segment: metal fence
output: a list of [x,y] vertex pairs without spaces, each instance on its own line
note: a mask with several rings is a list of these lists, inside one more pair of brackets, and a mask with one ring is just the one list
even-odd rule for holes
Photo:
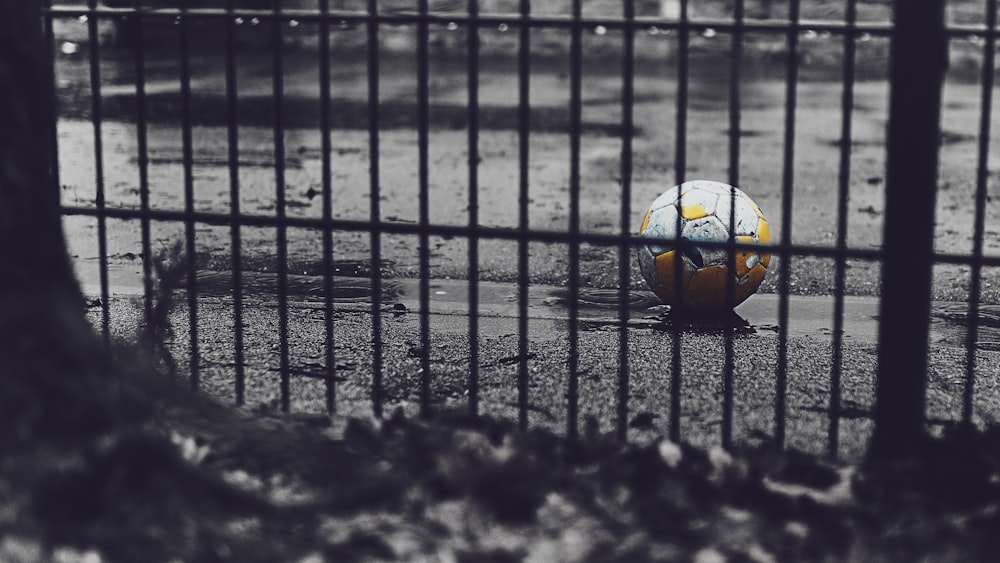
[[[419,337],[412,349],[419,363],[419,412],[432,411],[431,318],[432,236],[467,240],[468,379],[466,404],[473,415],[480,412],[481,245],[486,241],[508,241],[517,249],[508,259],[516,265],[516,339],[517,415],[522,428],[529,425],[532,366],[529,291],[532,284],[529,248],[535,243],[563,245],[568,253],[565,431],[579,435],[581,311],[581,248],[587,244],[615,251],[616,363],[615,432],[622,439],[629,433],[631,293],[635,290],[633,248],[642,241],[633,231],[634,193],[636,114],[637,67],[662,54],[636,53],[637,37],[664,36],[662,61],[652,66],[676,76],[672,155],[664,155],[663,189],[692,177],[689,160],[691,81],[703,37],[729,38],[717,84],[727,92],[725,156],[728,183],[739,186],[745,161],[741,137],[747,38],[768,38],[780,45],[781,55],[771,64],[782,77],[779,237],[771,250],[780,264],[771,274],[777,296],[777,360],[773,412],[773,441],[785,445],[789,377],[789,316],[793,262],[804,256],[833,262],[832,356],[826,405],[828,452],[837,456],[842,419],[852,416],[842,401],[844,306],[850,262],[884,263],[887,249],[850,246],[848,233],[856,104],[856,77],[872,61],[858,59],[859,43],[891,39],[895,27],[883,18],[861,19],[858,11],[886,9],[882,2],[845,1],[836,8],[840,19],[804,20],[799,0],[780,6],[733,0],[719,14],[695,15],[689,2],[638,3],[622,2],[618,14],[597,13],[580,0],[567,1],[568,13],[547,13],[527,0],[511,3],[512,13],[482,11],[477,0],[388,7],[374,0],[355,6],[348,2],[253,3],[136,0],[101,4],[92,0],[83,5],[49,5],[45,20],[57,79],[59,56],[77,48],[59,41],[56,28],[61,21],[84,25],[89,91],[79,95],[78,115],[90,119],[94,158],[92,204],[63,203],[64,216],[95,220],[100,293],[99,324],[110,339],[112,319],[107,228],[111,220],[139,226],[145,317],[152,315],[156,301],[154,230],[158,224],[182,224],[184,253],[190,260],[179,288],[186,291],[188,372],[192,387],[199,388],[203,368],[199,329],[198,231],[203,225],[229,229],[235,401],[246,401],[244,322],[248,314],[244,291],[247,272],[240,255],[245,229],[267,227],[275,232],[280,408],[289,411],[294,351],[289,342],[289,229],[309,229],[322,247],[321,278],[325,348],[319,363],[328,413],[338,411],[336,342],[338,338],[334,233],[358,233],[368,239],[371,329],[371,411],[380,418],[385,407],[385,320],[394,314],[386,308],[383,245],[386,236],[416,237]],[[835,222],[832,245],[793,241],[797,119],[804,38],[818,35],[838,44],[840,106],[827,108],[838,115]],[[985,253],[992,103],[995,82],[996,2],[977,4],[981,20],[947,24],[948,41],[976,44],[980,90],[971,253],[928,253],[933,265],[958,264],[970,267],[967,303],[963,398],[960,421],[972,422],[980,309],[982,270],[1000,265],[1000,258]],[[607,130],[618,138],[619,210],[604,232],[588,230],[581,225],[581,143],[585,135],[583,81],[588,64],[607,64],[607,55],[596,63],[584,40],[597,34],[616,45],[611,51],[620,68],[620,120]],[[569,101],[560,127],[568,143],[566,229],[537,229],[529,224],[532,189],[532,136],[541,120],[532,107],[535,55],[551,46],[536,35],[545,29],[568,34],[566,45],[547,56],[564,59]],[[465,113],[454,117],[468,135],[459,160],[465,174],[467,216],[458,225],[431,222],[432,53],[437,30],[466,31],[442,49],[464,54]],[[517,100],[512,122],[516,137],[517,227],[483,226],[480,194],[489,181],[480,176],[481,132],[490,109],[483,105],[480,79],[484,57],[504,56],[514,62]],[[413,67],[413,117],[404,124],[416,131],[416,222],[389,221],[383,209],[386,163],[381,158],[385,122],[399,122],[398,110],[381,102],[385,36],[388,29],[412,29]],[[315,49],[321,165],[316,181],[323,208],[318,218],[288,214],[288,165],[297,156],[287,144],[286,86],[287,44],[291,35],[305,39],[299,49]],[[270,107],[256,108],[267,114],[273,137],[273,215],[241,210],[241,119],[246,119],[238,88],[238,62],[248,48],[239,35],[250,24],[261,30],[253,57],[269,55]],[[150,104],[149,46],[154,43],[174,52],[180,83],[179,107],[183,206],[176,210],[150,205],[148,126],[157,108]],[[229,212],[198,210],[195,173],[197,124],[191,117],[203,101],[192,92],[192,58],[198,49],[213,49],[224,59],[223,96],[208,118],[225,128]],[[355,119],[367,133],[367,220],[337,218],[332,155],[337,128],[346,119]],[[138,207],[108,205],[102,128],[108,111],[135,121]],[[666,426],[672,439],[682,439],[682,366],[686,326],[673,321],[664,379],[670,395]],[[360,57],[367,71],[364,98],[351,117],[331,104],[331,72],[340,57]],[[102,89],[107,28],[128,46],[107,48],[132,74],[131,106],[116,107]],[[721,443],[732,444],[736,326],[723,327]],[[498,30],[510,32],[501,47],[489,46],[480,35]],[[905,215],[907,204],[891,200],[886,217]],[[344,28],[364,39],[351,45],[336,38]],[[748,17],[750,7],[778,11],[775,17]]]

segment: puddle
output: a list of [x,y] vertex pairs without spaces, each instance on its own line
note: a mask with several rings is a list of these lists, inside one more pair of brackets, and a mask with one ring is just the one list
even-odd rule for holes
[[747,335],[754,334],[758,331],[748,320],[733,311],[727,313],[707,314],[673,314],[669,311],[649,318],[655,322],[649,327],[656,331],[671,332],[679,330],[686,333],[703,334],[722,334],[731,329],[737,335]]
[[[332,287],[333,300],[338,303],[371,303],[373,295],[370,279],[365,277],[334,276]],[[109,291],[110,295],[131,296],[142,295],[144,290],[141,266],[130,266],[108,265]],[[286,293],[292,300],[323,301],[327,292],[323,276],[289,274],[286,278]],[[229,271],[213,271],[201,270],[196,273],[196,289],[199,295],[218,297],[231,297],[233,293],[233,273]],[[244,296],[276,296],[278,292],[278,273],[242,271],[242,286]],[[77,264],[77,276],[86,295],[99,295],[101,291],[99,273],[96,265]],[[382,300],[391,302],[400,296],[401,283],[393,280],[383,279],[381,288]],[[176,291],[183,291],[187,288],[182,285]],[[344,269],[353,271],[349,266]]]
[[[334,276],[331,289],[334,302],[341,303],[371,303],[373,296],[370,278]],[[288,274],[285,281],[286,295],[292,298],[303,298],[309,301],[325,301],[326,285],[322,276]],[[232,272],[199,271],[197,275],[197,290],[199,294],[223,297],[231,296],[233,289],[233,277]],[[277,295],[279,284],[278,275],[274,273],[242,272],[242,280],[243,295]],[[381,287],[382,301],[390,301],[396,299],[399,295],[400,284],[392,280],[383,280]]]
[[[618,312],[621,293],[618,289],[580,288],[578,292],[578,304],[581,309],[601,309],[613,312]],[[645,310],[663,303],[652,294],[631,291],[626,293],[630,310]],[[549,306],[567,307],[571,297],[569,289],[557,288],[548,290],[549,295],[543,298],[542,303]]]
[[[964,347],[966,343],[968,330],[972,323],[968,303],[954,303],[936,302],[931,304],[931,342],[956,347]],[[1000,351],[1000,306],[987,304],[980,304],[976,318],[977,330],[975,346],[980,350],[995,351]]]
[[[972,323],[969,314],[969,305],[966,303],[933,303],[931,309],[931,316],[938,319],[962,326],[968,326]],[[1000,306],[995,305],[981,304],[978,310],[977,321],[979,328],[989,328],[1000,329]]]
[[[780,296],[771,294],[753,295],[728,315],[672,317],[668,309],[649,291],[632,291],[627,294],[630,326],[664,332],[678,329],[692,333],[717,333],[731,328],[741,335],[775,336],[779,331]],[[832,296],[789,296],[787,335],[832,338],[834,301]],[[970,322],[967,302],[933,302],[931,308],[931,345],[964,347]],[[349,275],[370,271],[370,265],[362,262],[341,262],[335,265],[336,274],[332,283],[333,299],[339,306],[366,309],[373,297],[369,276]],[[580,288],[577,314],[581,328],[594,327],[601,330],[618,323],[620,292],[615,289]],[[877,342],[879,299],[872,297],[844,297],[843,338],[858,342]],[[480,281],[478,285],[478,316],[516,319],[520,310],[520,292],[517,284]],[[431,314],[469,316],[469,282],[465,280],[435,280],[428,281],[429,310]],[[528,287],[527,300],[528,317],[534,320],[565,321],[569,316],[569,289],[564,287],[533,285]],[[381,300],[386,307],[402,315],[421,311],[421,285],[418,279],[382,279]],[[321,275],[288,274],[286,286],[291,306],[325,302],[325,283]],[[109,291],[112,296],[140,296],[143,292],[141,264],[108,264]],[[976,348],[986,351],[1000,351],[1000,306],[984,304],[979,308]],[[232,294],[232,271],[201,270],[197,274],[197,291],[201,295],[228,299]],[[278,289],[278,274],[247,271],[242,276],[244,296],[272,300]],[[85,294],[92,297],[100,295],[98,263],[91,261],[76,261],[77,274]]]

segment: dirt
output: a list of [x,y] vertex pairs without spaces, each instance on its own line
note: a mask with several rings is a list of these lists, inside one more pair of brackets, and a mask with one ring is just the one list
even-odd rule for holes
[[[793,450],[777,454],[765,439],[727,451],[681,445],[651,433],[627,446],[587,425],[578,440],[543,431],[519,432],[511,422],[444,411],[425,421],[396,414],[383,421],[286,416],[221,407],[175,391],[158,396],[158,415],[135,418],[129,427],[113,427],[98,438],[10,451],[0,478],[0,557],[10,562],[61,561],[294,561],[298,562],[451,560],[670,561],[764,560],[783,561],[891,561],[930,558],[940,561],[986,561],[995,553],[998,493],[994,477],[999,468],[997,433],[954,429],[944,439],[929,441],[921,459],[905,464],[837,465]],[[631,421],[636,429],[645,429],[649,418],[641,413]]]

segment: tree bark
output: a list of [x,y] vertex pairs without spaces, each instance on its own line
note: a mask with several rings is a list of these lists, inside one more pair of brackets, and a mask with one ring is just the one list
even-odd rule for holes
[[40,2],[30,1],[0,1],[0,448],[92,435],[106,429],[120,410],[115,406],[109,354],[85,317],[82,296],[74,275],[61,228],[59,188],[55,185],[51,152],[55,113],[51,66],[43,38]]
[[39,2],[3,2],[0,6],[0,93],[0,259],[4,272],[0,279],[0,291],[8,292],[47,286],[67,294],[79,293],[67,254],[61,227],[58,186],[53,183],[50,153],[54,114],[50,67],[42,35]]

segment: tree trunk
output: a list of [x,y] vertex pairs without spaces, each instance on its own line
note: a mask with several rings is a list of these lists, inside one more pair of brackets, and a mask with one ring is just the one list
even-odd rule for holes
[[112,405],[110,357],[84,315],[83,301],[66,249],[61,226],[58,188],[55,184],[50,155],[55,116],[51,66],[43,39],[40,2],[28,1],[0,2],[0,213],[0,450],[11,446],[73,439],[105,430],[120,410]]
[[59,209],[59,191],[53,180],[50,153],[54,114],[50,67],[42,37],[39,2],[4,2],[0,7],[0,99],[0,227],[0,261],[5,272],[0,278],[0,290],[5,293],[43,286],[69,295],[78,293],[62,234]]

